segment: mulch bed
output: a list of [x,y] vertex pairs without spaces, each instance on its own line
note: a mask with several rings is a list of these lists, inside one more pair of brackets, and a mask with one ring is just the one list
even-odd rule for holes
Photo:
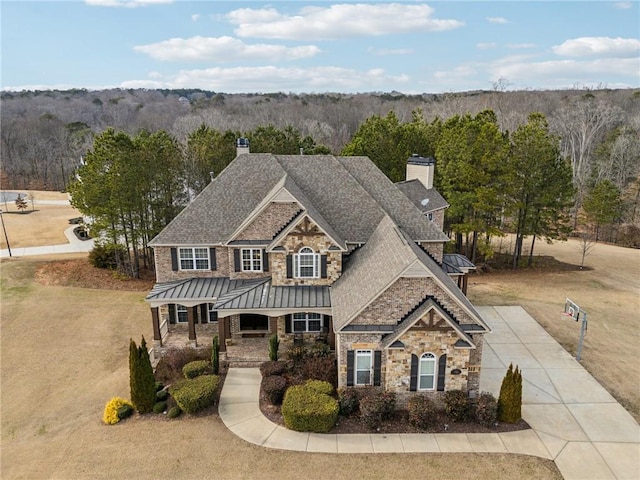
[[[400,433],[499,433],[523,430],[532,428],[523,420],[514,424],[500,422],[493,428],[487,428],[472,422],[452,422],[443,414],[439,415],[433,427],[427,430],[420,430],[408,424],[408,411],[397,411],[393,418],[384,422],[378,430],[371,430],[360,421],[357,414],[347,417],[340,416],[335,426],[329,433],[334,434],[362,434],[379,433],[383,434]],[[274,423],[285,426],[280,410],[280,406],[270,404],[261,391],[260,396],[260,407],[263,414]]]

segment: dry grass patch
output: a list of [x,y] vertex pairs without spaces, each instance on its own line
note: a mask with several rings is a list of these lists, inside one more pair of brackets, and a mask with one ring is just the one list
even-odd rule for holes
[[[69,242],[64,233],[65,229],[71,226],[69,219],[80,216],[80,212],[69,205],[36,205],[33,212],[30,207],[21,214],[10,201],[8,213],[2,203],[3,218],[8,238],[12,248],[65,244]],[[0,236],[0,248],[5,249],[7,247],[3,232]]]
[[101,418],[104,405],[114,395],[128,398],[128,339],[152,338],[150,314],[142,292],[110,291],[61,286],[44,286],[34,281],[35,275],[44,262],[40,260],[15,259],[2,261],[2,362],[1,367],[2,417],[2,460],[0,475],[2,479],[27,478],[104,479],[121,478],[149,479],[254,478],[281,480],[306,478],[367,479],[372,477],[422,479],[428,471],[444,479],[468,478],[475,476],[498,479],[531,478],[557,480],[562,479],[553,462],[529,456],[494,454],[329,455],[270,450],[246,443],[229,432],[216,415],[197,417],[184,416],[173,421],[152,416],[131,418],[113,426],[102,425]]
[[[476,305],[521,305],[570,353],[576,355],[580,324],[560,316],[564,306],[565,298],[569,297],[588,312],[588,328],[582,353],[582,364],[636,419],[640,421],[640,392],[638,382],[640,375],[640,362],[636,359],[640,348],[640,334],[638,328],[640,305],[640,250],[631,249],[602,244],[597,244],[585,261],[586,270],[530,271],[509,271],[475,275],[470,278],[469,297]],[[542,242],[536,243],[536,253],[551,256],[560,261],[579,266],[581,254],[578,241],[571,240],[548,245]]]

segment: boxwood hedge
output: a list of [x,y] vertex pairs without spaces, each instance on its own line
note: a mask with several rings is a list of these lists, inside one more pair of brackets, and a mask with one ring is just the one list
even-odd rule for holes
[[203,375],[195,378],[182,380],[176,383],[169,388],[169,392],[181,410],[187,413],[194,413],[203,409],[211,405],[215,402],[217,389],[219,382],[219,377],[214,375]]
[[323,393],[320,393],[315,389],[306,385],[296,385],[287,389],[281,411],[284,421],[286,427],[292,430],[325,433],[329,432],[337,420],[339,411],[339,406],[336,399]]

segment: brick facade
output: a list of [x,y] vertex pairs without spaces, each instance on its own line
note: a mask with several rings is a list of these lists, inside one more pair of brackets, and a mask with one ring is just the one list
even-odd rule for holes
[[235,237],[235,240],[272,240],[280,230],[289,223],[294,216],[301,210],[300,205],[296,203],[274,203],[269,204],[242,232]]
[[156,281],[159,283],[196,277],[201,277],[205,278],[214,277],[223,277],[229,275],[229,261],[227,248],[223,247],[216,247],[216,270],[180,270],[172,271],[171,247],[157,246],[154,250],[156,273]]
[[434,259],[440,263],[442,263],[444,251],[444,244],[441,242],[423,242],[419,245],[430,254]]

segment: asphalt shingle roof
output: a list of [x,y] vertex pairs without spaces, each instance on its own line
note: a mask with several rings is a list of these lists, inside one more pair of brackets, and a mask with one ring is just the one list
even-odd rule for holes
[[398,189],[404,193],[404,194],[423,214],[449,207],[448,203],[436,189],[428,189],[417,179],[407,181],[399,182],[395,184]]

